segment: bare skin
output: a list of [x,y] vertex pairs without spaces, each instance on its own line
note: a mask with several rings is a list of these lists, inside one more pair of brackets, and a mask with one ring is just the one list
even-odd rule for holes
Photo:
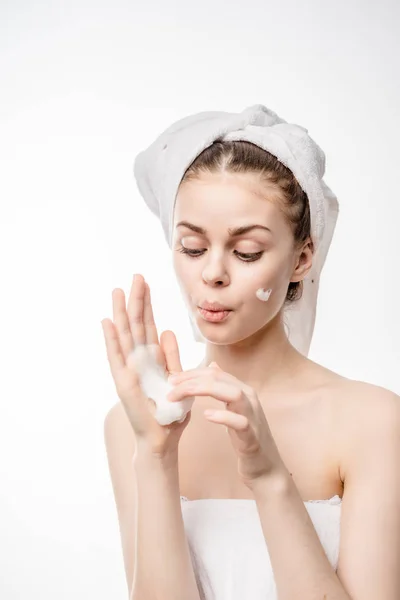
[[[274,408],[265,409],[265,398],[260,398],[272,432],[282,457],[298,488],[303,500],[322,500],[343,494],[345,469],[348,459],[347,453],[351,447],[348,442],[364,408],[366,397],[372,398],[372,408],[379,396],[380,388],[369,383],[348,379],[309,360],[304,358],[314,373],[317,389],[296,393],[287,391],[268,398],[268,404],[274,403]],[[227,432],[224,428],[208,421],[203,414],[205,409],[220,407],[220,403],[211,397],[196,397],[191,413],[191,419],[181,438],[179,445],[179,470],[180,494],[191,500],[212,498],[217,499],[254,499],[253,493],[239,480],[235,458]],[[134,449],[134,434],[123,407],[119,401],[111,410],[120,425],[120,435],[126,438],[126,445]]]
[[[283,459],[305,500],[329,498],[343,491],[339,458],[335,450],[337,439],[336,399],[348,394],[355,384],[303,356],[290,343],[283,325],[282,308],[289,283],[301,281],[312,267],[313,255],[308,239],[299,250],[294,251],[291,233],[277,204],[266,200],[265,194],[274,197],[274,190],[261,189],[256,176],[223,173],[204,176],[181,186],[177,198],[174,217],[173,258],[175,271],[198,326],[206,339],[204,366],[215,360],[221,369],[233,375],[256,391]],[[252,492],[238,478],[236,461],[226,429],[207,420],[202,413],[207,408],[221,408],[221,402],[209,397],[198,397],[193,405],[191,422],[180,441],[179,458],[181,494],[192,500],[203,498],[253,498]],[[222,324],[207,323],[197,315],[196,306],[205,300],[220,301],[233,310],[229,320]],[[268,224],[272,233],[254,230],[232,241],[227,234],[227,214],[232,227],[250,223]],[[266,304],[255,297],[255,289],[266,286],[273,288],[273,294]],[[236,253],[256,252],[265,251],[260,260],[247,264]],[[201,257],[193,258],[180,252],[182,246],[201,253]],[[204,229],[205,233],[196,233],[181,222],[191,222]]]
[[[342,497],[343,483],[341,476],[341,457],[338,445],[338,421],[343,413],[343,398],[367,385],[349,380],[305,358],[309,372],[309,389],[300,392],[282,391],[269,398],[258,395],[281,455],[295,482],[304,501],[327,499],[337,494]],[[191,422],[181,438],[179,452],[180,494],[191,500],[211,498],[240,499],[253,499],[253,494],[240,480],[237,473],[236,457],[232,451],[230,440],[225,428],[209,422],[202,414],[208,408],[221,408],[221,403],[210,397],[197,397],[193,406]]]
[[[400,397],[381,387],[343,377],[306,358],[293,347],[285,334],[281,312],[290,282],[302,281],[312,265],[313,255],[308,240],[299,248],[293,246],[292,238],[273,195],[264,198],[251,178],[223,174],[200,179],[183,186],[176,203],[173,246],[174,268],[189,309],[206,341],[203,368],[215,360],[220,368],[251,388],[260,402],[280,456],[285,482],[289,483],[290,493],[265,493],[260,503],[260,520],[265,531],[277,581],[285,597],[291,598],[301,585],[305,596],[323,595],[328,585],[332,598],[399,598],[400,589],[395,558],[399,548],[400,482],[397,465],[400,448]],[[152,507],[156,505],[165,542],[172,528],[176,533],[163,548],[174,557],[174,577],[167,568],[163,573],[170,581],[170,597],[176,598],[175,582],[188,575],[181,598],[198,597],[185,535],[178,493],[192,500],[212,498],[254,500],[253,493],[239,478],[237,459],[225,426],[208,421],[203,413],[205,408],[224,408],[216,398],[198,395],[193,405],[190,422],[179,440],[179,452],[173,454],[173,464],[158,466],[148,456],[136,461],[134,433],[121,403],[112,408],[105,421],[105,440],[118,511],[128,586],[132,587],[136,539],[143,562],[138,573],[164,568],[164,563],[155,563],[154,548],[159,549],[159,530],[155,529]],[[340,554],[337,575],[333,574],[315,531],[306,517],[302,501],[329,499],[336,495],[342,496]],[[208,302],[217,302],[233,312],[218,325],[202,319],[198,306]],[[255,294],[260,287],[274,290],[267,302],[262,304]],[[136,537],[134,529],[135,511],[139,505],[141,529]],[[250,227],[251,223],[267,225],[271,233]],[[144,586],[144,598],[151,583],[146,578],[138,583]],[[143,318],[145,329],[154,329],[151,319]],[[135,480],[143,494],[137,504]],[[292,523],[299,534],[290,540]]]
[[[252,360],[243,378],[248,385],[251,379],[283,462],[293,478],[298,500],[324,500],[337,495],[344,497],[341,515],[341,558],[336,573],[348,590],[363,590],[366,566],[358,564],[358,556],[364,552],[364,564],[370,568],[371,598],[375,598],[382,587],[381,569],[388,568],[385,583],[388,598],[398,598],[397,578],[390,559],[398,547],[398,481],[396,477],[398,456],[399,423],[398,396],[377,386],[344,378],[299,354],[293,349],[285,346],[281,356],[270,354],[276,370],[270,369],[267,382],[260,377],[260,364]],[[135,544],[138,539],[143,547],[148,543],[146,565],[151,569],[154,562],[151,546],[159,548],[158,531],[154,531],[149,511],[145,510],[148,498],[160,501],[157,510],[165,516],[160,521],[167,532],[173,527],[177,534],[170,543],[180,554],[176,565],[176,577],[172,577],[170,586],[175,598],[174,582],[183,574],[188,576],[183,593],[185,598],[197,598],[196,582],[184,536],[184,528],[178,494],[193,500],[211,498],[254,500],[253,494],[239,479],[235,454],[224,426],[207,421],[203,413],[205,407],[220,407],[221,402],[211,397],[197,396],[192,408],[190,422],[182,434],[172,470],[162,466],[156,478],[148,479],[149,465],[145,458],[143,469],[133,469],[133,458],[136,453],[135,435],[122,401],[112,408],[105,420],[105,437],[110,470],[117,505],[127,582],[130,595],[134,587]],[[138,505],[134,473],[140,481],[148,481],[141,504],[141,534],[137,538],[133,525]],[[384,546],[385,552],[375,565],[368,555],[369,547],[359,546],[366,531],[374,540],[373,547]],[[381,489],[386,490],[381,499],[390,524],[383,531],[380,514],[376,509],[376,494]],[[287,549],[295,565],[307,539],[298,546]],[[226,371],[235,371],[243,363],[236,361],[224,365]],[[279,538],[275,535],[272,540],[281,555]],[[315,554],[310,556],[310,563],[315,560],[319,544],[314,544]],[[146,319],[145,328],[153,328],[154,322]],[[207,350],[224,350],[224,346],[213,346]],[[286,567],[277,561],[281,576]],[[217,360],[224,362],[224,356],[222,352]],[[148,586],[145,579],[136,584]],[[201,366],[209,364],[207,355]],[[322,567],[314,563],[315,573]],[[334,578],[330,585],[338,587]],[[156,466],[151,462],[150,471]]]
[[[261,194],[257,177],[226,174],[204,176],[201,180],[183,184],[177,196],[174,218],[173,261],[175,272],[199,327],[207,340],[203,365],[216,361],[221,368],[253,388],[257,394],[282,457],[304,500],[329,498],[343,492],[342,464],[345,444],[339,441],[347,430],[346,424],[357,418],[349,414],[353,399],[365,389],[366,384],[349,380],[312,361],[297,351],[287,338],[282,319],[282,305],[290,282],[302,281],[311,267],[314,255],[308,242],[294,252],[290,230],[277,204],[269,201]],[[221,408],[222,403],[210,397],[197,397],[191,412],[191,422],[183,433],[179,443],[180,494],[192,500],[203,498],[253,498],[252,493],[239,479],[235,457],[225,428],[209,421],[202,415],[206,408]],[[206,323],[198,316],[196,306],[205,300],[220,300],[234,310],[230,320],[221,324]],[[244,234],[232,242],[227,235],[227,213],[232,227],[250,223],[265,223],[271,228],[272,234],[257,230]],[[256,252],[264,250],[262,260],[247,264],[238,258],[236,252]],[[260,302],[255,296],[255,290],[265,285],[274,289],[267,303]],[[194,223],[206,229],[206,234],[199,234],[184,226],[178,226],[181,221]],[[205,253],[199,258],[192,258],[179,252],[182,246]]]

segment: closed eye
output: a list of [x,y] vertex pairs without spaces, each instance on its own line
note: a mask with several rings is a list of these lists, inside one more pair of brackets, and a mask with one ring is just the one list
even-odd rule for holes
[[[241,253],[235,250],[234,253],[242,262],[253,262],[261,258],[264,252],[265,251],[261,251],[254,253]],[[206,250],[202,249],[191,250],[186,248],[182,246],[177,251],[187,255],[192,258],[197,258],[203,255]]]

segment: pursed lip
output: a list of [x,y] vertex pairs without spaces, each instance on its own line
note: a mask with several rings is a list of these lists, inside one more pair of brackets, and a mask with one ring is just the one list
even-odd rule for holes
[[205,302],[200,305],[199,304],[199,308],[206,310],[215,312],[222,311],[230,311],[233,310],[217,302],[211,302],[213,303],[207,302]]

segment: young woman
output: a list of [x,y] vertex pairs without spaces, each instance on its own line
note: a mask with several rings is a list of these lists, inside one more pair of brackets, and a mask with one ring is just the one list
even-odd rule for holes
[[[179,184],[171,218],[171,247],[175,272],[194,324],[205,343],[205,358],[197,368],[182,372],[177,341],[172,331],[163,332],[159,339],[153,317],[149,287],[142,275],[135,275],[127,304],[122,289],[113,290],[113,320],[102,320],[108,359],[120,401],[105,418],[105,442],[118,515],[129,597],[134,600],[275,600],[398,600],[400,593],[400,397],[389,390],[342,376],[314,362],[292,344],[287,332],[285,316],[302,299],[304,281],[312,271],[315,249],[309,198],[292,171],[262,145],[242,140],[224,140],[218,134],[192,159]],[[195,401],[184,422],[161,426],[154,418],[154,405],[142,392],[138,375],[126,359],[138,344],[159,344],[159,362],[169,374],[177,374],[168,398],[172,403],[194,395]]]

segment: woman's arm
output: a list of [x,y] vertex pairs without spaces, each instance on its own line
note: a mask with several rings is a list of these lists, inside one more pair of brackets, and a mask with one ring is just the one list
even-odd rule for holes
[[356,410],[349,414],[347,420],[352,426],[353,436],[348,435],[341,445],[345,448],[345,457],[343,461],[343,476],[345,483],[345,489],[341,517],[341,539],[337,574],[353,600],[400,600],[400,397],[389,390],[375,386],[371,389],[366,388],[363,397],[355,400]]
[[326,555],[307,510],[296,486],[289,473],[281,471],[253,489],[264,537],[266,541],[277,590],[278,600],[292,600],[296,598],[303,600],[353,600],[344,589]]
[[185,532],[180,501],[178,459],[177,455],[162,459],[154,457],[144,450],[137,449],[133,462],[137,484],[136,488],[137,494],[135,572],[131,600],[201,600],[196,582]]
[[338,568],[336,573],[327,558],[298,490],[288,472],[282,471],[273,478],[265,479],[253,491],[276,582],[279,600],[291,600],[298,598],[305,600],[399,600],[400,593],[400,397],[382,388],[377,392],[369,393],[359,402],[352,403],[359,408],[348,414],[353,436],[342,437],[346,459],[344,463],[345,489],[342,502],[340,547]]

